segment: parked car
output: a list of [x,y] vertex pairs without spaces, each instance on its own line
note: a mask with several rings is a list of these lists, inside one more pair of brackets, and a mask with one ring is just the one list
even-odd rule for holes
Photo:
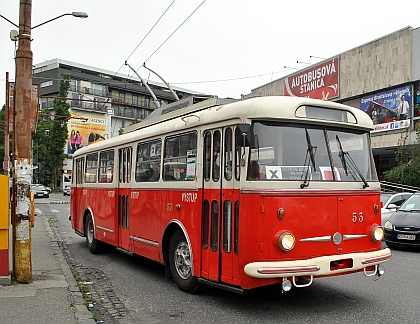
[[31,186],[31,190],[34,194],[34,197],[37,198],[41,197],[45,198],[49,198],[49,193],[47,189],[42,185],[38,185],[36,184]]
[[66,196],[70,196],[71,192],[71,187],[69,186],[65,186],[63,190],[63,195]]
[[384,230],[384,239],[387,245],[390,247],[401,245],[410,246],[415,246],[420,247],[420,193],[414,193],[403,203],[397,211],[393,213],[385,223]]
[[407,192],[397,193],[393,192],[391,193],[382,193],[380,198],[383,205],[382,204],[381,211],[382,225],[383,227],[385,223],[389,218],[406,199],[412,195],[412,193]]

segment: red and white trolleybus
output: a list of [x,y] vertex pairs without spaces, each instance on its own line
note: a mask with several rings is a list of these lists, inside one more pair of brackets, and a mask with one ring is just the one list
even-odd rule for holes
[[294,287],[310,286],[314,278],[362,272],[367,276],[380,276],[384,271],[381,264],[391,257],[390,249],[381,249],[382,234],[380,209],[380,188],[370,147],[370,131],[373,127],[371,119],[363,111],[336,103],[304,98],[280,97],[261,97],[237,101],[212,98],[194,105],[164,114],[130,127],[125,134],[84,147],[74,153],[71,198],[71,222],[76,233],[86,237],[88,247],[93,254],[108,244],[126,253],[139,255],[163,264],[181,290],[191,293],[196,292],[202,282],[240,293],[257,287],[279,284],[284,292]]

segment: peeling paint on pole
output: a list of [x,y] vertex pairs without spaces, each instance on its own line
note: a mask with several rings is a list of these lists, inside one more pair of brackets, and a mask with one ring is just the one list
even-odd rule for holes
[[24,161],[19,163],[15,160],[15,167],[17,178],[16,185],[17,189],[16,198],[17,198],[16,213],[18,217],[29,217],[31,212],[30,208],[31,204],[30,199],[31,186],[32,172],[32,165],[30,165],[26,159]]
[[22,220],[18,226],[17,228],[16,237],[17,240],[23,242],[30,239],[29,224],[29,220]]

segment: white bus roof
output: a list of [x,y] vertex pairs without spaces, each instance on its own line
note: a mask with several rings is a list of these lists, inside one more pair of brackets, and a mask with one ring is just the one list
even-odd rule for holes
[[[94,150],[101,150],[114,145],[121,145],[140,139],[144,139],[186,129],[213,124],[223,125],[223,121],[234,120],[238,123],[249,122],[253,120],[282,121],[290,121],[302,123],[310,123],[332,125],[369,131],[373,128],[373,123],[369,116],[362,110],[352,107],[333,102],[307,98],[279,96],[257,97],[242,100],[222,99],[214,97],[194,105],[179,109],[125,128],[126,133],[116,137],[92,144],[75,151],[74,156]],[[354,120],[346,123],[335,120],[329,120],[313,118],[307,118],[302,115],[296,116],[299,107],[308,107],[308,106],[328,109],[344,112]]]

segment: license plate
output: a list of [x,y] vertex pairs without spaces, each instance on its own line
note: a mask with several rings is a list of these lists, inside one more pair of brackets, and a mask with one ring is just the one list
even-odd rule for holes
[[416,236],[415,235],[401,234],[397,234],[397,239],[408,240],[415,240]]

